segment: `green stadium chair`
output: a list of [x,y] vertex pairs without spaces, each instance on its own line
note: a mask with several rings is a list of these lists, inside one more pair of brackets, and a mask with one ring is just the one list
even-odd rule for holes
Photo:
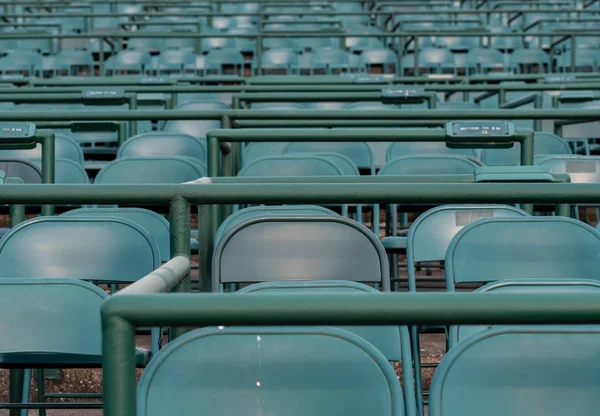
[[192,158],[204,163],[206,162],[206,146],[204,141],[196,137],[185,134],[162,132],[150,132],[131,137],[120,146],[116,158],[146,156],[179,156]]
[[324,216],[279,216],[251,218],[230,227],[220,240],[214,251],[212,272],[213,291],[220,292],[226,284],[230,289],[236,285],[271,281],[326,280],[346,280],[372,284],[388,292],[390,287],[388,264],[383,246],[372,232],[358,222],[345,218],[328,215]]
[[251,328],[219,327],[196,330],[176,339],[160,352],[145,370],[138,386],[137,397],[137,416],[163,415],[168,412],[184,416],[203,411],[220,414],[244,414],[249,411],[270,414],[303,415],[405,415],[405,405],[396,375],[384,356],[370,343],[351,333],[337,328],[327,327],[255,327]]
[[[384,74],[396,74],[399,72],[397,55],[391,50],[384,48],[370,48],[365,50],[360,54],[359,65],[361,68],[365,68],[365,72],[380,72]],[[382,69],[377,70],[378,66]]]
[[485,414],[491,416],[514,414],[558,415],[571,414],[594,414],[600,403],[598,395],[598,369],[595,364],[597,346],[600,341],[600,333],[596,326],[514,326],[494,327],[478,333],[458,344],[444,357],[433,378],[430,399],[429,416],[447,416]]
[[509,59],[509,63],[513,71],[514,72],[519,74],[534,73],[546,73],[550,71],[550,63],[548,54],[541,49],[533,48],[528,48],[526,49],[517,49],[512,52]]
[[112,56],[105,62],[106,75],[144,75],[147,71],[151,69],[151,64],[152,60],[150,55],[147,51],[131,50],[123,50]]
[[342,169],[329,159],[324,157],[315,156],[308,154],[291,154],[283,155],[267,156],[250,161],[239,171],[237,176],[253,177],[276,176],[340,176],[344,175]]
[[283,154],[296,154],[309,153],[328,152],[341,154],[349,159],[360,169],[368,171],[371,175],[375,174],[375,166],[373,152],[370,146],[364,142],[291,142],[284,150]]
[[297,74],[298,68],[298,58],[296,52],[293,48],[271,48],[263,53],[261,59],[261,66],[264,74],[279,74],[286,75]]
[[[55,146],[55,157],[68,159],[82,165],[84,161],[83,151],[77,142],[67,135],[56,133],[54,142]],[[42,155],[42,149],[40,144],[37,144],[34,149],[26,149],[4,150],[0,150],[0,156],[6,158],[41,159]]]
[[147,231],[157,244],[162,262],[166,262],[170,260],[170,229],[169,222],[162,216],[153,211],[147,209],[139,208],[107,207],[101,208],[80,208],[68,211],[62,214],[61,217],[114,217],[128,220],[137,224]]
[[[406,409],[406,414],[415,414],[415,404],[414,399],[415,395],[410,352],[410,345],[408,329],[404,326],[358,326],[339,326],[338,328],[355,334],[369,342],[375,347],[391,362],[401,361],[404,378],[403,385]],[[316,281],[312,282],[267,282],[254,284],[240,289],[236,294],[261,293],[270,293],[275,295],[281,293],[318,293],[324,291],[334,294],[339,294],[356,292],[379,293],[376,289],[360,283],[347,281]]]
[[[534,156],[540,158],[549,155],[568,155],[572,153],[571,149],[567,141],[558,136],[550,133],[540,132],[534,132]],[[481,160],[484,165],[499,166],[513,166],[520,165],[520,152],[521,147],[519,143],[515,143],[513,147],[509,149],[483,149],[481,153]]]
[[[47,278],[13,278],[0,280],[1,295],[0,310],[3,317],[3,336],[0,345],[0,367],[16,369],[25,369],[24,390],[22,403],[29,403],[31,376],[30,368],[36,368],[38,395],[38,402],[45,402],[44,378],[42,369],[51,368],[77,368],[100,367],[102,359],[102,344],[101,339],[102,329],[100,311],[103,302],[108,296],[105,291],[90,283],[75,279]],[[136,362],[138,366],[147,365],[151,355],[149,351],[136,347]]]
[[456,149],[448,148],[444,142],[394,142],[389,145],[386,154],[386,161],[390,161],[402,156],[460,156],[473,159],[476,159],[476,155],[474,149]]
[[[57,157],[55,160],[55,176],[54,183],[59,184],[89,184],[90,182],[89,176],[84,168],[81,164],[75,162],[71,159]],[[30,159],[42,169],[41,159]]]
[[[171,133],[179,133],[188,134],[200,138],[205,138],[206,134],[209,130],[222,128],[220,121],[214,120],[176,120],[174,121],[168,121],[165,125],[164,130]],[[229,109],[230,107],[222,102],[214,100],[216,101],[199,101],[187,102],[177,105],[176,110],[196,110],[200,111],[207,110],[214,110]]]
[[24,183],[34,184],[38,184],[42,183],[42,175],[40,167],[32,161],[26,159],[10,158],[0,158],[0,169],[5,173],[7,177],[21,178]]
[[171,75],[194,74],[197,72],[196,67],[196,56],[191,51],[184,49],[174,50],[176,49],[166,49],[161,52],[157,59],[156,65],[154,69],[159,75]]
[[598,254],[600,246],[600,232],[584,223],[567,217],[528,217],[526,218],[488,218],[479,220],[464,227],[453,237],[446,254],[446,285],[448,291],[456,291],[456,284],[469,283],[487,283],[508,278],[547,279],[595,279],[600,262]]
[[206,175],[206,168],[204,164],[197,160],[189,157],[179,157],[175,156],[161,157],[143,157],[123,157],[115,160],[105,165],[99,172],[95,179],[94,183],[99,184],[137,183],[138,184],[144,183],[149,184],[181,183],[195,180]]
[[231,48],[213,49],[208,51],[205,58],[205,75],[233,75],[244,76],[245,70],[246,68],[250,69],[251,64],[246,62],[242,53],[233,47]]
[[338,215],[337,213],[325,207],[313,205],[295,205],[267,206],[262,205],[260,206],[253,206],[241,209],[228,216],[220,225],[215,236],[215,246],[223,235],[232,227],[248,219],[259,217],[267,217],[281,215],[285,216],[296,215],[315,215],[319,216],[330,215]]
[[[486,284],[478,289],[474,292],[481,293],[493,292],[496,293],[586,293],[600,290],[600,282],[594,280],[536,279],[506,279]],[[459,326],[450,326],[448,334],[448,347],[452,348],[465,339],[473,334],[486,329],[490,326],[481,326],[461,325]]]
[[349,58],[348,53],[342,50],[334,48],[319,48],[312,51],[310,66],[311,75],[319,73],[332,74],[343,72],[347,72],[349,69]]
[[94,60],[92,55],[90,52],[81,50],[64,50],[54,55],[53,66],[53,73],[57,76],[92,76],[94,72]]
[[467,53],[466,60],[468,74],[486,74],[492,72],[504,72],[506,65],[506,55],[504,55],[494,48],[474,48]]
[[315,152],[310,154],[320,157],[323,157],[328,159],[337,165],[343,172],[344,176],[359,176],[360,174],[359,169],[354,162],[347,157],[341,154],[332,152]]
[[43,65],[42,55],[36,52],[20,49],[22,50],[8,52],[6,55],[0,58],[0,75],[22,74],[33,77],[37,76],[41,76]]
[[[160,255],[156,243],[144,228],[130,221],[116,218],[78,218],[56,217],[38,217],[21,223],[5,234],[0,242],[0,278],[68,278],[109,283],[132,283],[160,266]],[[33,255],[36,261],[30,261]]]

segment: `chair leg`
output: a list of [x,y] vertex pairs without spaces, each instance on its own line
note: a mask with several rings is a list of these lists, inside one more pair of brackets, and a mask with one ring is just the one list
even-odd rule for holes
[[[20,369],[11,369],[10,372],[10,395],[9,393],[11,403],[19,403],[22,399],[22,392],[24,377],[24,370]],[[9,410],[9,416],[21,416],[21,409],[15,408]]]
[[[23,389],[21,403],[29,403],[30,397],[31,387],[32,369],[24,369]],[[21,416],[28,416],[28,409],[21,409]]]
[[[42,403],[45,402],[45,392],[44,377],[44,373],[43,369],[36,369],[37,382],[38,392],[38,402]],[[40,408],[39,411],[39,416],[46,416],[46,409]]]
[[410,332],[411,344],[413,356],[413,363],[415,383],[415,389],[417,404],[417,409],[423,409],[423,386],[422,381],[421,358],[420,350],[419,329],[417,326],[410,327]]

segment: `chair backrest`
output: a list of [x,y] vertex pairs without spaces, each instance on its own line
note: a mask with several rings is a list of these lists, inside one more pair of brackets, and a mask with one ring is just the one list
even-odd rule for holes
[[370,146],[364,142],[343,142],[291,142],[284,150],[284,154],[309,153],[313,153],[328,152],[341,154],[349,159],[360,169],[367,169],[374,175],[375,169],[373,152]]
[[[222,128],[220,121],[214,120],[170,120],[165,125],[164,130],[173,133],[179,133],[188,134],[200,138],[205,138],[206,134],[209,130]],[[222,102],[217,100],[213,101],[190,101],[177,105],[176,110],[196,110],[200,111],[207,110],[223,110],[230,109],[230,107]]]
[[[282,293],[319,293],[323,292],[335,294],[354,293],[382,293],[377,290],[364,284],[356,282],[339,280],[341,281],[311,281],[289,282],[266,282],[254,284],[245,287],[236,292],[237,294],[258,293],[274,294],[275,295]],[[390,361],[399,361],[402,359],[401,354],[402,349],[399,331],[397,326],[365,326],[356,325],[352,326],[338,326],[338,327],[355,334],[368,341],[373,345]]]
[[163,132],[149,132],[132,137],[120,146],[117,154],[117,158],[127,157],[148,156],[178,156],[189,157],[200,161],[206,163],[206,146],[204,141],[196,137],[186,134]]
[[[83,151],[78,143],[71,138],[63,134],[55,133],[55,158],[64,158],[72,160],[78,164],[82,165],[84,161]],[[42,149],[40,143],[33,149],[0,150],[0,157],[4,157],[28,159],[41,159],[42,155]]]
[[461,229],[470,223],[484,218],[497,217],[521,217],[530,215],[524,211],[511,206],[503,205],[443,205],[431,209],[422,214],[414,221],[409,230],[407,241],[407,265],[409,277],[409,284],[414,283],[415,275],[415,263],[427,261],[441,261],[445,259],[446,253],[452,239]]
[[118,72],[123,72],[127,74],[143,74],[146,70],[150,68],[152,60],[150,55],[148,52],[136,50],[122,50],[115,55],[110,57],[105,64],[107,74]]
[[264,52],[261,59],[262,61],[261,65],[264,70],[285,70],[288,74],[297,71],[298,59],[296,52],[293,48],[274,48]]
[[[405,414],[401,389],[395,373],[383,355],[369,343],[352,333],[334,327],[257,327],[251,328],[223,327],[201,329],[189,333],[168,344],[149,364],[140,381],[137,394],[138,416],[164,415],[166,411],[187,416],[199,411],[221,414],[246,414],[250,409],[261,414],[312,415],[350,415],[359,414],[400,416]],[[185,380],[176,390],[172,389],[174,380]]]
[[429,156],[405,156],[397,157],[389,161],[379,170],[378,175],[425,175],[434,174],[438,175],[455,174],[473,174],[480,165],[473,160],[467,158],[462,156],[448,155],[433,155]]
[[54,55],[53,66],[53,70],[59,75],[67,74],[65,75],[93,75],[94,61],[93,56],[89,51],[77,50],[64,50]]
[[468,225],[458,232],[451,241],[446,254],[446,274],[447,290],[454,291],[455,283],[472,282],[489,282],[511,278],[531,278],[596,279],[600,263],[600,232],[586,224],[566,217],[527,217],[523,218],[489,218],[476,221]]
[[[381,65],[384,73],[395,73],[398,65],[398,56],[392,51],[383,47],[383,49],[368,49],[362,52],[360,56],[359,65],[364,67],[368,72],[372,66]],[[393,70],[390,68],[393,67]]]
[[156,63],[155,68],[159,73],[172,74],[182,74],[188,72],[196,72],[196,56],[191,51],[183,49],[179,50],[175,50],[163,50],[159,56]]
[[0,241],[0,278],[15,278],[19,277],[34,278],[73,278],[94,281],[130,283],[135,281],[149,273],[160,265],[160,255],[156,243],[144,228],[130,221],[117,218],[78,218],[56,217],[38,217],[21,223],[10,230]]
[[335,48],[320,48],[312,51],[310,65],[312,70],[319,69],[335,70],[348,68],[349,62],[348,52]]
[[326,158],[330,160],[335,164],[342,170],[344,175],[355,176],[361,175],[359,169],[354,162],[347,157],[341,154],[332,152],[314,152],[313,155]]
[[[547,155],[567,155],[572,153],[568,143],[560,137],[550,133],[542,132],[534,132],[534,156]],[[513,147],[509,149],[483,149],[481,153],[481,160],[484,165],[503,166],[509,166],[520,165],[520,157],[521,147],[520,143],[515,143]]]
[[110,207],[92,208],[85,207],[67,211],[60,216],[63,217],[111,217],[120,218],[131,221],[137,224],[147,231],[152,238],[157,244],[162,262],[170,261],[170,227],[169,223],[164,217],[157,213],[148,209],[138,208]]
[[0,279],[0,312],[3,317],[3,336],[0,341],[0,354],[56,353],[98,357],[102,354],[100,306],[108,296],[104,290],[90,283],[74,279],[13,278],[15,279]]
[[239,171],[237,176],[260,176],[264,177],[285,176],[342,176],[344,173],[341,168],[328,158],[307,154],[289,155],[282,155],[266,156],[249,162]]
[[395,142],[390,144],[386,153],[386,160],[389,161],[398,157],[403,156],[428,155],[463,155],[471,158],[475,158],[475,153],[473,149],[453,149],[446,146],[446,143],[442,142]]
[[550,68],[549,55],[541,49],[535,48],[529,48],[525,49],[515,49],[510,56],[510,65],[515,73],[548,72]]
[[227,74],[227,67],[232,67],[231,73],[243,76],[241,72],[246,64],[246,62],[241,52],[239,52],[234,46],[233,48],[213,49],[206,54],[205,66],[205,70],[211,72],[215,72],[218,74]]
[[[576,53],[575,64],[576,72],[594,72],[597,70],[600,59],[600,53],[596,48],[592,49],[579,48]],[[557,57],[557,69],[561,72],[571,72],[571,52],[565,52]]]
[[567,156],[550,156],[536,161],[536,165],[547,166],[551,168],[553,174],[568,174],[572,183],[596,183],[600,182],[600,157],[589,156],[569,155]]
[[20,159],[6,158],[0,158],[0,170],[5,172],[7,177],[21,178],[24,183],[33,184],[37,184],[42,183],[42,176],[40,167],[32,161]]
[[[380,284],[384,292],[389,290],[389,268],[385,252],[380,242],[372,232],[358,222],[338,216],[290,215],[252,218],[230,227],[220,240],[213,255],[213,291],[220,291],[225,283],[253,283],[267,281],[312,280],[344,280]],[[243,274],[238,273],[242,267]]]
[[186,157],[168,156],[170,157],[126,157],[115,160],[105,165],[99,172],[95,179],[94,183],[101,184],[136,183],[140,184],[147,183],[165,184],[166,183],[181,183],[195,180],[199,178],[207,175],[205,166],[198,160]]
[[[539,279],[507,279],[489,283],[477,289],[475,292],[516,293],[584,293],[600,291],[600,282],[592,280]],[[459,325],[461,326],[449,326],[448,343],[449,348],[453,348],[457,343],[478,332],[486,329],[490,326]]]
[[493,327],[470,337],[457,345],[446,354],[436,371],[431,388],[429,410],[429,416],[483,414],[491,416],[514,414],[528,414],[554,416],[569,414],[595,414],[600,404],[599,390],[600,384],[597,348],[600,341],[600,329],[596,326],[515,326]]
[[294,215],[303,215],[301,216],[314,215],[320,216],[329,215],[338,215],[337,213],[325,207],[313,205],[283,205],[279,206],[253,206],[244,208],[231,214],[222,222],[217,231],[215,237],[215,246],[223,235],[232,227],[248,219],[259,217],[279,215],[287,216]]
[[[404,378],[402,383],[404,391],[406,414],[415,414],[415,397],[412,364],[410,338],[407,326],[364,326],[354,325],[352,326],[338,326],[338,328],[355,334],[369,342],[383,354],[388,361],[395,362],[401,361]],[[381,293],[375,289],[362,283],[347,281],[309,281],[307,282],[266,282],[250,285],[240,289],[236,294],[263,293],[276,295],[282,293],[302,293],[307,294],[324,292],[334,294],[359,293]]]
[[[55,158],[55,177],[54,182],[58,184],[90,184],[90,179],[84,167],[70,159],[64,158]],[[41,168],[41,159],[32,159],[33,162],[37,164]]]
[[467,53],[466,62],[467,67],[470,73],[477,73],[484,74],[492,71],[503,70],[506,65],[506,60],[504,55],[494,48],[475,48]]

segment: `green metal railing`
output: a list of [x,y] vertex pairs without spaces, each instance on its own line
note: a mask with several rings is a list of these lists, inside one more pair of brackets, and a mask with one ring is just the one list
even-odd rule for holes
[[[412,177],[378,177],[367,180],[362,177],[337,181],[332,177],[321,178],[325,183],[310,183],[307,177],[303,184],[295,181],[275,180],[269,183],[259,180],[253,183],[253,178],[228,178],[216,179],[214,184],[122,185],[29,185],[3,187],[0,196],[0,204],[85,204],[169,206],[172,256],[183,255],[188,256],[190,251],[190,204],[205,206],[219,204],[292,204],[296,203],[337,204],[350,203],[373,204],[397,204],[490,203],[529,203],[557,205],[568,204],[600,203],[600,184],[528,183],[463,183],[469,179],[461,175],[460,183],[453,183],[446,180],[436,183],[411,182]],[[203,256],[208,256],[210,252],[210,234],[216,232],[214,210],[204,210],[199,217],[200,237],[200,248],[207,251]],[[210,274],[201,273],[202,290],[210,289]],[[178,291],[188,292],[190,285],[188,277],[178,287]],[[201,269],[207,270],[210,265],[201,263]]]
[[[449,137],[445,129],[437,128],[431,129],[378,129],[367,132],[354,129],[288,129],[284,131],[273,129],[226,129],[212,130],[207,133],[207,169],[209,177],[228,176],[235,176],[234,167],[240,161],[230,161],[231,153],[223,154],[223,173],[220,168],[222,144],[228,142],[240,143],[245,142],[333,142],[337,141],[352,142],[379,142],[441,142],[448,143]],[[521,165],[533,165],[533,130],[520,130],[510,139],[521,144]],[[470,148],[482,148],[498,142],[497,138],[477,137]]]
[[140,291],[136,294],[111,297],[102,305],[103,341],[103,383],[105,416],[130,416],[136,414],[136,384],[134,354],[135,348],[135,328],[140,326],[161,325],[168,326],[297,325],[414,325],[467,324],[471,325],[512,324],[600,324],[600,294],[540,294],[448,293],[386,293],[353,295],[347,294],[290,294],[241,296],[208,294],[156,294]]
[[[232,99],[232,109],[242,109],[244,103],[248,104],[264,102],[358,102],[381,101],[382,98],[381,85],[379,91],[357,92],[340,92],[304,93],[285,93],[287,94],[275,93],[268,94],[262,93],[243,93],[233,94]],[[410,98],[411,104],[414,101],[427,103],[429,109],[436,109],[437,97],[435,92],[432,88],[430,91],[424,92],[422,96],[417,98]]]
[[[0,90],[0,102],[12,102],[16,104],[33,103],[70,104],[86,104],[99,106],[128,104],[129,110],[137,110],[138,106],[137,94],[133,93],[126,93],[119,97],[100,97],[91,99],[83,96],[86,89],[82,89],[78,92],[69,93],[63,92],[47,91],[37,88],[31,88],[30,91],[22,92],[17,94],[11,93],[6,93]],[[132,136],[137,134],[137,122],[129,120],[129,134]],[[103,88],[108,92],[112,88]],[[100,91],[102,89],[93,89]],[[36,118],[30,118],[31,121]]]

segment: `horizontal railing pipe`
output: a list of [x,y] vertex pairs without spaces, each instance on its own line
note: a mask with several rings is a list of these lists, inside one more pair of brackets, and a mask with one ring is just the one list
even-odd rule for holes
[[403,111],[391,110],[370,110],[360,111],[328,110],[279,111],[267,110],[204,110],[200,111],[186,110],[137,110],[123,111],[115,110],[59,112],[49,111],[0,111],[0,121],[91,121],[168,120],[220,120],[224,115],[233,120],[239,119],[256,120],[319,120],[350,119],[373,120],[381,119],[398,120],[480,120],[485,119],[502,120],[559,119],[582,120],[595,120],[600,119],[600,114],[597,110],[565,109],[533,109],[516,111],[508,110],[441,110],[437,109],[428,111],[410,110]]
[[581,203],[600,203],[600,184],[506,183],[367,183],[360,183],[360,176],[357,183],[341,184],[278,184],[268,183],[250,184],[246,183],[197,185],[193,184],[139,184],[97,185],[29,184],[3,187],[0,196],[0,204],[97,204],[168,205],[172,198],[179,196],[194,204],[280,204],[303,203],[328,204],[345,203],[510,203],[570,204]]
[[134,295],[145,294],[160,293],[169,292],[187,276],[191,269],[190,259],[184,256],[176,256],[160,267],[132,284],[117,292],[114,296]]

